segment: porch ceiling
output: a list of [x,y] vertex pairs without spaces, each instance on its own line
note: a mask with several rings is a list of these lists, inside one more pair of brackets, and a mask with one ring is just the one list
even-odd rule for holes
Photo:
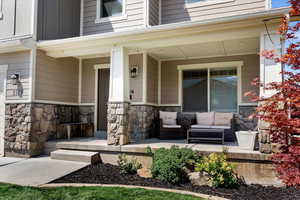
[[251,38],[232,40],[220,41],[195,44],[174,46],[162,48],[155,48],[149,49],[149,53],[153,56],[157,58],[162,60],[183,59],[189,59],[196,58],[228,56],[233,55],[251,54],[255,54],[259,52],[259,37],[255,37]]

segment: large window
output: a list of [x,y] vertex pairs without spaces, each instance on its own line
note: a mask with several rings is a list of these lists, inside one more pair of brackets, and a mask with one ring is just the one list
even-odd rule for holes
[[237,73],[237,69],[229,67],[230,68],[215,68],[203,69],[191,70],[183,71],[182,87],[183,89],[183,111],[188,112],[205,112],[209,111],[224,112],[237,112],[238,80]]
[[123,0],[101,0],[100,13],[100,17],[103,18],[115,16],[121,16],[123,12]]

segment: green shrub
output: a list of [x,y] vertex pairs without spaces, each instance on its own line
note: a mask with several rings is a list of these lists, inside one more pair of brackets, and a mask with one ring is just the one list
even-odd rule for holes
[[187,175],[185,171],[185,169],[190,167],[194,167],[194,164],[200,160],[200,156],[198,156],[198,153],[188,148],[180,148],[176,146],[173,146],[169,149],[161,148],[156,151],[152,154],[153,156],[153,163],[151,168],[151,172],[153,177],[163,181],[168,182],[173,184],[177,184],[183,182],[187,180]]
[[203,158],[200,162],[196,164],[196,171],[206,173],[210,179],[213,187],[218,187],[231,188],[235,188],[239,186],[241,183],[240,179],[237,176],[234,171],[235,167],[234,165],[226,161],[226,151],[221,152],[223,153],[213,153]]
[[135,159],[131,159],[129,160],[125,154],[121,154],[119,155],[118,164],[121,169],[121,173],[124,174],[136,174],[138,169],[141,169],[142,167],[142,165]]

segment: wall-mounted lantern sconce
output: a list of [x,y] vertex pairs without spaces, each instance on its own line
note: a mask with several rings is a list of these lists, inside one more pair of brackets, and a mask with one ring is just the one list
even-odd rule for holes
[[12,79],[12,84],[14,85],[18,85],[18,84],[20,80],[20,75],[16,73],[14,73],[14,74],[10,76],[11,81]]
[[138,66],[133,66],[132,68],[131,66],[130,73],[131,78],[136,78],[138,75]]

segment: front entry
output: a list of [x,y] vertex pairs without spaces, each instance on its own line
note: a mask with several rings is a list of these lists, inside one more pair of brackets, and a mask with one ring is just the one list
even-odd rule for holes
[[4,156],[4,142],[5,124],[5,88],[6,80],[7,66],[0,66],[0,157],[3,156]]
[[107,130],[107,106],[109,94],[109,86],[110,76],[110,72],[109,68],[104,68],[106,69],[98,69],[98,104],[97,109],[98,107],[97,113],[98,111],[97,120],[98,118],[97,123],[98,131],[102,132],[106,132]]

